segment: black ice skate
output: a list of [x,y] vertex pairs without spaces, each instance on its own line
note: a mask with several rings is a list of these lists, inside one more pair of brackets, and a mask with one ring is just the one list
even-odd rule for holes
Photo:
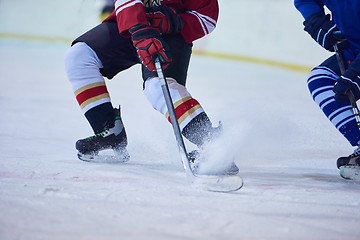
[[234,162],[234,157],[230,156],[228,152],[223,151],[224,147],[219,141],[222,131],[222,125],[220,121],[218,127],[212,127],[211,123],[204,112],[204,114],[200,114],[187,125],[183,131],[184,136],[199,147],[199,150],[195,150],[188,153],[188,155],[190,166],[194,174],[203,175],[235,175],[239,173],[239,169]]
[[76,148],[78,151],[78,157],[80,160],[92,162],[124,162],[128,161],[130,157],[126,149],[127,143],[127,138],[125,130],[120,115],[120,109],[114,109],[115,117],[114,122],[107,125],[104,131],[97,134],[93,136],[83,139],[76,141]]
[[340,157],[337,161],[337,166],[340,171],[340,176],[344,178],[344,179],[360,181],[360,147],[358,147],[352,154],[346,157]]
[[202,156],[200,150],[194,150],[188,153],[188,158],[190,162],[190,166],[194,174],[207,175],[235,175],[239,173],[239,169],[235,163],[233,162],[235,161],[230,162],[230,164],[226,164],[229,166],[224,166],[219,168],[211,169],[211,171],[204,171],[200,169],[200,165],[202,161],[207,161],[204,159],[202,159]]

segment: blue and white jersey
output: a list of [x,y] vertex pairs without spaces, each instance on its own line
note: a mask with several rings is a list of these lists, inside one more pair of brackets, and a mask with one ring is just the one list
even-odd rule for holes
[[360,59],[360,0],[294,0],[295,7],[297,8],[305,19],[313,13],[322,12],[324,13],[324,5],[331,11],[333,20],[336,24],[339,29],[350,43],[351,47],[345,51],[345,55],[347,59],[351,61],[355,59]]

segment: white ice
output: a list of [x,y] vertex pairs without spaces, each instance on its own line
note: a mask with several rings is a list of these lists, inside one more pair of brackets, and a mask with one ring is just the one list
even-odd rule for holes
[[[246,184],[238,192],[227,194],[197,190],[188,185],[171,127],[161,114],[153,110],[143,94],[140,67],[136,66],[120,74],[107,83],[114,105],[121,104],[123,118],[128,134],[131,160],[124,164],[98,164],[82,162],[77,159],[74,144],[77,139],[91,135],[91,130],[76,102],[66,77],[63,65],[63,57],[69,45],[59,42],[32,41],[7,37],[0,39],[0,240],[81,239],[91,240],[108,239],[285,239],[360,239],[360,184],[341,179],[336,168],[337,157],[349,154],[353,149],[323,115],[311,98],[306,85],[307,72],[296,72],[267,66],[194,55],[191,61],[187,85],[192,95],[198,99],[214,123],[221,120],[226,131],[227,147],[234,157]],[[19,1],[0,1],[0,18],[15,18],[10,11]],[[309,47],[302,51],[304,59],[305,53],[321,60],[321,49]],[[215,51],[216,42],[209,36],[198,47]],[[224,1],[223,16],[232,10]],[[305,32],[302,39],[297,39],[299,45],[309,40]],[[27,12],[20,8],[14,14],[18,16]],[[37,0],[39,2],[53,7],[55,3]],[[281,2],[288,7],[285,1],[273,1],[278,8]],[[0,27],[0,32],[7,32],[6,24]],[[295,35],[302,31],[300,21]],[[243,6],[251,5],[251,1],[244,1]],[[285,48],[297,47],[289,43]],[[287,61],[288,55],[280,58]],[[246,17],[242,17],[241,22],[246,21]],[[213,36],[220,37],[215,31]]]

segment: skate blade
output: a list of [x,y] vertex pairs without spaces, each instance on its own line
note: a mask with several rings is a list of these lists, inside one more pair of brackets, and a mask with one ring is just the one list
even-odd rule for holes
[[97,154],[82,154],[78,151],[78,158],[83,161],[89,162],[100,163],[123,163],[129,161],[130,157],[129,153],[126,149],[120,150],[113,150],[109,149],[107,150],[103,150],[101,151]]
[[243,180],[238,174],[236,175],[194,175],[194,177],[192,181],[193,186],[199,189],[214,192],[233,192],[238,190],[243,187]]
[[349,180],[360,181],[360,166],[345,166],[347,165],[340,167],[340,176],[345,179]]

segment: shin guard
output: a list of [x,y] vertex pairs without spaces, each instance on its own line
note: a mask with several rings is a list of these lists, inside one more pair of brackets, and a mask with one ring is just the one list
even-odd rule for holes
[[95,107],[105,103],[110,103],[110,97],[103,77],[100,72],[100,68],[102,68],[102,63],[98,58],[95,52],[85,43],[79,42],[74,45],[70,48],[66,54],[65,59],[65,67],[68,78],[71,84],[77,100],[84,114],[89,110]]
[[[179,123],[180,129],[185,137],[194,144],[199,145],[202,143],[203,133],[207,129],[211,128],[211,123],[200,104],[197,100],[193,98],[184,86],[178,83],[172,78],[167,78],[167,81],[174,106],[176,115]],[[147,98],[154,108],[165,116],[168,121],[171,122],[161,87],[160,83],[158,78],[151,78],[145,81],[145,88],[144,92]]]
[[320,66],[313,69],[310,74],[307,82],[311,94],[313,99],[319,106],[326,116],[333,124],[353,146],[357,146],[359,142],[360,138],[360,132],[356,122],[355,117],[352,111],[352,107],[350,103],[339,102],[334,99],[334,95],[333,88],[336,82],[338,75],[334,71],[329,68],[325,66]]

